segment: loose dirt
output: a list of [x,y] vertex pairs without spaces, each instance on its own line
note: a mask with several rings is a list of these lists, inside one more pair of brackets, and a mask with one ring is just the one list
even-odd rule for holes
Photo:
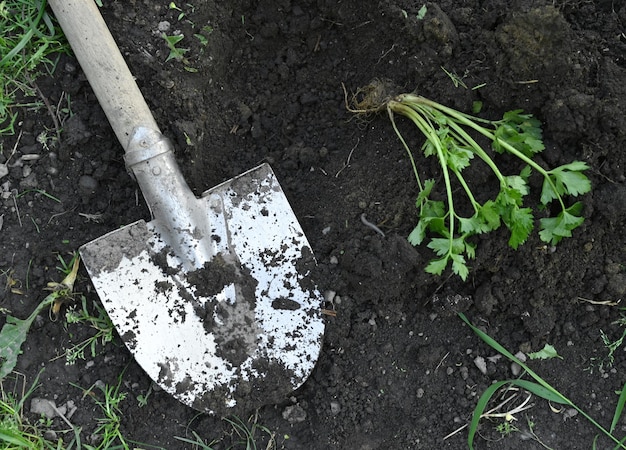
[[[168,2],[103,0],[103,14],[164,134],[175,142],[176,157],[196,194],[264,162],[270,162],[309,240],[318,262],[318,284],[329,300],[323,349],[315,370],[300,391],[248,415],[274,433],[275,449],[466,449],[467,429],[443,439],[469,421],[480,394],[494,381],[514,377],[510,364],[479,340],[455,314],[460,311],[514,353],[539,351],[548,342],[564,358],[530,362],[533,369],[608,428],[626,374],[626,358],[620,345],[610,365],[601,330],[611,342],[622,336],[620,301],[626,292],[626,241],[623,234],[626,217],[626,5],[609,1],[474,0],[427,2],[425,17],[418,17],[422,2],[399,0],[378,1],[276,0],[177,3],[180,10],[168,8]],[[405,239],[418,220],[414,205],[417,189],[408,160],[385,115],[357,121],[345,108],[342,83],[352,92],[377,78],[390,80],[403,91],[411,91],[469,113],[475,100],[484,104],[480,116],[496,119],[506,111],[521,108],[542,120],[546,148],[538,161],[550,167],[576,160],[588,162],[593,191],[583,197],[585,223],[555,248],[544,245],[535,233],[517,252],[507,247],[508,234],[503,229],[483,237],[466,283],[453,276],[430,276],[422,270],[433,255],[428,248],[413,248]],[[0,270],[8,284],[0,293],[0,307],[23,319],[44,296],[47,281],[60,281],[57,258],[114,229],[149,216],[137,187],[124,168],[121,149],[75,59],[62,55],[54,75],[37,81],[50,105],[67,106],[60,143],[36,138],[46,131],[53,137],[53,123],[46,109],[21,112],[18,134],[1,142],[9,173],[1,178],[1,235]],[[122,433],[143,448],[192,449],[174,436],[222,439],[215,447],[223,449],[238,441],[229,423],[196,412],[155,388],[119,339],[69,366],[59,355],[96,332],[89,327],[41,317],[31,330],[16,368],[29,382],[43,369],[35,396],[64,404],[72,400],[78,408],[71,418],[87,442],[103,412],[77,386],[88,388],[98,381],[114,385],[122,372]],[[496,430],[503,418],[484,419],[476,445],[480,449],[541,449],[539,441],[553,449],[590,448],[598,431],[578,415],[533,396],[533,407],[515,415],[517,431],[504,436]],[[170,50],[161,35],[183,33],[184,58],[167,60]],[[83,268],[75,287],[92,304],[99,301]],[[410,145],[418,150],[423,140],[406,122],[401,125]],[[471,179],[490,193],[492,179],[476,168]],[[438,177],[433,161],[420,162],[420,172]],[[361,214],[385,232],[385,238],[361,222]],[[269,435],[257,429],[258,448],[265,448]],[[613,448],[605,437],[598,438],[598,448]],[[626,424],[621,419],[615,434],[626,435]],[[486,360],[482,372],[474,362],[479,356]],[[53,423],[58,430],[68,427],[58,417]],[[143,408],[137,398],[150,392]]]

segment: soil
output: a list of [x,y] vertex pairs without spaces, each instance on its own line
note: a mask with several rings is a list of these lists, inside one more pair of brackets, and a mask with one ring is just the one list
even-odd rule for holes
[[[318,286],[329,298],[323,349],[307,383],[283,401],[240,416],[242,422],[260,424],[273,433],[275,449],[467,449],[467,428],[443,439],[469,421],[480,394],[494,381],[515,377],[510,364],[479,339],[455,314],[460,311],[514,353],[540,351],[547,342],[555,347],[563,359],[529,361],[532,368],[603,425],[609,427],[626,372],[624,347],[618,346],[611,365],[601,331],[611,343],[622,336],[620,301],[626,292],[626,241],[623,234],[626,217],[626,6],[617,1],[523,0],[446,0],[426,3],[426,16],[418,18],[422,1],[243,0],[181,3],[175,10],[162,1],[104,1],[102,12],[164,134],[174,140],[177,159],[188,182],[197,194],[264,162],[270,162],[318,260]],[[481,237],[468,280],[425,274],[424,267],[433,256],[429,248],[411,246],[405,239],[416,224],[416,185],[409,161],[385,115],[357,121],[345,108],[342,83],[352,92],[376,78],[391,80],[402,91],[411,91],[469,113],[475,100],[483,102],[481,116],[496,119],[508,110],[521,108],[542,120],[546,149],[537,160],[548,168],[578,159],[589,164],[593,191],[583,197],[585,223],[556,247],[546,246],[535,234],[516,251],[509,248],[505,229]],[[40,78],[37,87],[63,123],[59,141],[38,139],[43,131],[54,138],[54,123],[46,108],[22,111],[17,135],[2,140],[2,157],[10,172],[2,178],[0,269],[8,283],[0,292],[0,306],[14,316],[25,319],[45,295],[47,282],[61,280],[57,258],[118,227],[150,217],[135,183],[125,170],[121,149],[75,58],[61,55],[53,76]],[[70,365],[59,355],[96,332],[84,324],[70,324],[42,315],[33,325],[16,368],[30,385],[42,368],[35,396],[78,407],[69,421],[82,428],[83,442],[89,443],[103,413],[77,386],[87,389],[98,381],[111,385],[122,379],[121,432],[141,448],[193,448],[174,437],[217,439],[216,448],[241,447],[230,423],[195,411],[154,387],[119,338]],[[495,430],[503,418],[483,419],[475,447],[481,449],[591,448],[598,431],[581,416],[533,396],[532,408],[516,414],[515,431],[505,435]],[[74,289],[85,296],[91,310],[99,300],[83,267]],[[187,49],[182,60],[168,59],[170,51],[160,33],[185,35],[176,46]],[[476,169],[469,180],[491,194],[491,178]],[[405,123],[400,124],[410,144],[417,150],[423,139]],[[419,164],[424,176],[439,177],[431,160]],[[269,434],[256,428],[257,446],[265,449]],[[361,222],[361,215],[384,231],[384,237]],[[600,435],[596,448],[612,448],[610,440]],[[615,435],[626,435],[626,422],[619,420]],[[54,418],[53,429],[67,429],[61,418]],[[505,170],[516,170],[512,162],[503,162]],[[145,407],[137,399],[150,393]]]

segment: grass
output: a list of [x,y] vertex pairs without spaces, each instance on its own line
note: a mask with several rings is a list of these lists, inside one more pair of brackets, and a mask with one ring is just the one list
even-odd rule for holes
[[[74,386],[83,390],[83,396],[90,396],[105,416],[97,419],[98,426],[93,434],[100,437],[100,441],[96,446],[85,445],[86,450],[99,450],[119,448],[124,449],[130,448],[126,440],[121,431],[122,414],[120,409],[120,405],[126,398],[127,394],[120,391],[123,373],[118,376],[118,381],[116,385],[96,384],[85,390],[75,385]],[[101,396],[93,389],[96,388],[101,391]]]
[[[80,429],[75,427],[63,416],[62,417],[69,426],[69,429],[51,433],[55,438],[59,433],[70,434],[70,440],[66,445],[61,437],[56,438],[54,442],[44,437],[46,431],[52,431],[52,420],[42,415],[37,422],[31,423],[24,414],[24,405],[39,386],[39,378],[44,369],[41,369],[28,389],[26,389],[25,375],[13,371],[13,377],[3,380],[0,384],[0,440],[3,450],[29,449],[34,450],[68,450],[81,448]],[[5,388],[9,381],[14,381],[12,390]]]
[[197,432],[191,431],[193,439],[184,437],[175,436],[175,439],[192,445],[194,450],[214,450],[214,445],[226,440],[230,440],[230,444],[225,447],[228,450],[242,449],[249,450],[257,450],[258,432],[268,435],[268,440],[262,449],[267,450],[272,450],[276,449],[275,433],[274,433],[266,427],[258,423],[258,411],[250,417],[247,423],[237,416],[226,417],[222,419],[230,426],[230,431],[229,436],[225,436],[221,439],[215,439],[208,442],[201,437]]
[[93,335],[77,344],[73,345],[69,348],[61,355],[54,359],[65,357],[67,365],[74,365],[76,361],[85,359],[85,351],[89,350],[90,357],[95,358],[98,353],[98,344],[104,346],[113,341],[115,335],[114,326],[111,320],[104,309],[99,305],[94,303],[95,313],[90,312],[87,304],[87,300],[85,296],[81,296],[81,306],[75,305],[67,309],[65,316],[67,324],[75,324],[86,325],[97,331]]
[[0,136],[14,134],[19,108],[26,106],[44,106],[38,102],[25,102],[25,98],[38,96],[35,80],[44,72],[52,73],[57,65],[52,58],[56,54],[69,52],[69,47],[60,30],[46,10],[46,0],[2,0],[0,4],[0,55],[4,55],[0,61]]
[[[481,395],[474,410],[469,426],[468,441],[469,448],[473,449],[474,439],[479,427],[479,423],[489,402],[500,389],[506,386],[511,386],[523,389],[550,402],[563,405],[574,409],[587,420],[602,434],[612,440],[615,445],[614,449],[626,449],[626,437],[620,439],[614,435],[615,431],[623,412],[626,401],[626,385],[623,386],[616,404],[611,424],[608,429],[604,427],[587,413],[536,373],[527,365],[506,349],[494,339],[471,323],[463,314],[459,312],[459,317],[488,345],[511,361],[519,365],[534,381],[530,381],[522,378],[499,381],[492,384]],[[597,445],[593,442],[592,449]]]

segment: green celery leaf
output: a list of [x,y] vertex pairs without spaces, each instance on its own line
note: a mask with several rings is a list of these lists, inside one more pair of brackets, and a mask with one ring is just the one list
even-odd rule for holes
[[467,218],[463,217],[458,218],[460,226],[460,232],[464,234],[476,234],[481,233],[488,230],[485,229],[485,225],[477,213],[471,217]]
[[500,215],[498,212],[496,204],[493,200],[488,200],[479,208],[478,215],[481,220],[485,226],[484,232],[491,231],[499,228],[500,224]]
[[561,171],[557,177],[560,182],[565,186],[565,190],[568,195],[576,196],[587,193],[591,190],[591,184],[588,178],[584,174],[577,172]]
[[501,153],[507,150],[499,141],[504,141],[525,155],[530,157],[544,150],[542,139],[541,123],[529,114],[521,114],[522,110],[515,110],[505,113],[494,133],[495,139],[493,143],[494,150]]
[[522,204],[523,199],[523,195],[518,190],[514,189],[508,187],[501,187],[501,190],[498,195],[495,202],[498,207],[502,208],[507,209],[508,206],[518,206]]
[[428,264],[425,269],[426,272],[437,275],[441,275],[445,269],[447,265],[448,261],[448,256],[440,259],[432,260]]
[[526,165],[520,172],[520,177],[525,180],[528,180],[532,172],[532,170],[530,166]]
[[431,138],[427,138],[422,147],[422,151],[424,155],[425,156],[427,157],[438,154],[435,145],[431,140]]
[[571,237],[571,231],[583,224],[584,218],[577,215],[578,213],[579,215],[582,205],[579,201],[577,203],[568,208],[560,213],[557,217],[540,219],[540,226],[541,230],[539,233],[540,239],[545,242],[555,245],[565,237]]
[[528,194],[529,190],[526,179],[519,175],[512,175],[510,176],[506,176],[505,179],[507,186],[511,189],[513,189],[521,194],[522,197]]
[[427,222],[423,220],[420,220],[417,225],[409,235],[407,239],[412,245],[417,246],[421,244],[424,240],[427,227]]
[[548,178],[544,178],[541,195],[540,197],[540,201],[542,205],[546,205],[552,201],[557,199],[560,197],[555,190],[551,185],[549,180],[554,180],[550,177]]
[[418,195],[417,199],[416,200],[416,206],[419,208],[427,201],[433,188],[435,184],[435,180],[433,179],[428,179],[424,181],[424,185],[423,188]]
[[465,239],[464,237],[458,237],[453,239],[452,238],[451,248],[450,246],[451,253],[456,254],[462,254],[465,250],[466,246]]
[[447,149],[446,158],[446,163],[451,170],[457,172],[461,172],[462,170],[470,165],[470,160],[474,157],[474,153],[468,149],[461,147],[457,145],[452,145]]
[[533,228],[533,219],[532,210],[529,208],[521,208],[515,207],[510,210],[509,218],[508,216],[504,221],[511,232],[511,236],[508,243],[513,249],[517,249],[519,245],[525,242]]
[[474,259],[475,257],[475,251],[476,245],[466,241],[465,244],[465,252],[468,258],[470,259]]
[[528,353],[528,357],[531,359],[549,359],[558,358],[563,359],[552,345],[546,343],[543,349],[537,352]]
[[466,280],[469,273],[469,270],[466,264],[465,259],[462,255],[454,254],[451,255],[452,261],[452,268],[453,272],[457,275],[464,281]]
[[439,256],[443,256],[449,254],[451,249],[453,245],[448,238],[434,238],[428,243],[427,247],[433,250]]
[[585,162],[579,161],[574,161],[572,162],[558,167],[558,169],[566,169],[570,171],[582,172],[583,171],[589,169],[589,167]]
[[574,196],[585,194],[591,190],[591,184],[589,180],[581,171],[588,169],[588,166],[583,162],[575,161],[572,163],[560,166],[548,172],[555,185],[559,194],[568,194]]

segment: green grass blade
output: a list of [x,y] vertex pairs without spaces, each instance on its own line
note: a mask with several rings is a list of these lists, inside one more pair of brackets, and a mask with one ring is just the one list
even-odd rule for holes
[[584,417],[599,430],[614,442],[618,444],[618,448],[626,449],[626,445],[612,434],[613,433],[603,427],[587,413],[558,391],[521,361],[507,350],[495,340],[481,330],[474,326],[466,317],[462,312],[457,314],[480,338],[497,351],[504,355],[510,360],[518,364],[540,385],[556,397],[560,399],[560,403],[565,404],[573,408]]
[[609,430],[610,430],[611,434],[615,429],[623,412],[624,407],[626,403],[626,384],[623,385],[616,407],[611,425]]
[[33,444],[28,440],[24,439],[21,434],[13,432],[10,430],[0,430],[0,441],[9,444],[23,448],[30,448]]
[[475,435],[478,429],[479,422],[485,410],[487,405],[497,390],[508,383],[508,381],[500,381],[489,386],[480,397],[474,410],[471,421],[469,426],[468,443],[470,450],[473,450],[473,443]]
[[546,388],[540,384],[528,380],[518,379],[510,380],[510,383],[528,391],[544,399],[554,403],[565,404],[569,405],[568,401],[564,401],[563,396],[559,394],[557,395],[551,390]]

